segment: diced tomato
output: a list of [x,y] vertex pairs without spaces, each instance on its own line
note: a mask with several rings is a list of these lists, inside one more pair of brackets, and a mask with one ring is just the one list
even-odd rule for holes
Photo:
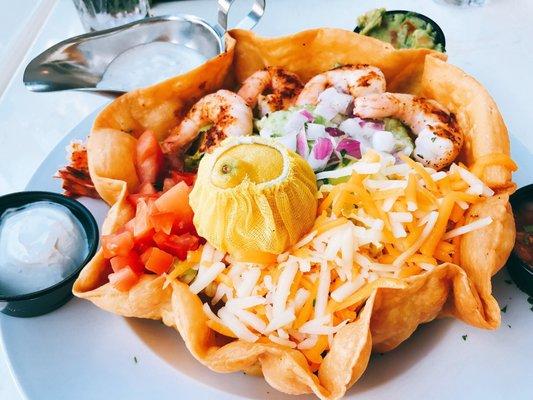
[[127,199],[130,203],[131,204],[136,207],[137,205],[140,200],[144,200],[146,202],[152,201],[158,198],[159,194],[158,193],[152,194],[144,194],[136,193],[138,194],[134,194],[128,195]]
[[141,199],[148,203],[154,200],[159,197],[159,194],[155,188],[152,183],[147,182],[143,184],[139,189],[138,193],[128,195],[128,200],[132,205],[136,206]]
[[141,183],[155,183],[160,175],[163,165],[164,160],[162,151],[155,135],[152,131],[147,130],[137,139],[136,154],[136,167]]
[[145,236],[153,228],[150,219],[150,215],[153,208],[151,205],[153,203],[147,201],[143,199],[140,199],[137,204],[136,213],[134,220],[133,229],[133,234],[136,239]]
[[196,235],[197,235],[192,219],[188,220],[178,220],[176,219],[173,225],[172,229],[172,233],[180,235],[186,233],[190,233]]
[[190,172],[184,172],[172,171],[170,175],[170,176],[174,181],[176,184],[183,181],[184,182],[189,186],[193,186],[195,182],[196,178],[196,173]]
[[105,258],[110,258],[116,256],[125,256],[133,249],[134,245],[133,236],[131,232],[127,230],[121,231],[123,232],[107,235],[103,235],[101,239],[101,243],[103,252]]
[[156,232],[163,232],[166,234],[170,234],[175,220],[176,220],[176,216],[174,213],[162,212],[156,212],[150,215],[150,221]]
[[187,258],[187,254],[189,250],[195,250],[199,247],[200,243],[200,238],[189,233],[186,233],[182,235],[167,235],[162,232],[157,232],[153,238],[158,247],[167,252],[177,257],[181,260],[185,260]]
[[161,212],[173,212],[176,216],[177,220],[186,221],[192,221],[193,217],[193,211],[189,204],[189,194],[191,189],[185,182],[180,182],[169,190],[161,195],[154,203],[157,209]]
[[139,256],[135,251],[131,251],[128,255],[124,256],[116,256],[110,259],[110,263],[112,268],[115,273],[122,269],[126,267],[130,267],[134,272],[138,274],[142,274],[144,270],[143,264]]
[[165,192],[172,188],[177,183],[171,178],[165,178],[163,182],[163,192]]
[[108,275],[108,279],[112,286],[116,289],[123,292],[127,291],[133,287],[139,280],[139,276],[128,266],[127,266],[115,272]]
[[173,262],[174,257],[170,254],[156,247],[152,247],[147,250],[141,255],[141,259],[145,265],[146,269],[155,273],[159,275],[168,271]]

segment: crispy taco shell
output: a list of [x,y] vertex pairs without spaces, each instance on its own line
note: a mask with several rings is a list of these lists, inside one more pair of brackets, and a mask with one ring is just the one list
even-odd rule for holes
[[[467,214],[467,223],[473,218],[491,216],[495,222],[486,227],[464,235],[460,243],[461,266],[444,264],[429,272],[399,281],[397,287],[376,288],[369,296],[355,321],[347,325],[336,334],[332,347],[315,375],[310,370],[303,353],[271,343],[247,343],[238,339],[220,347],[215,334],[207,325],[200,298],[189,291],[187,285],[177,281],[163,289],[164,278],[148,274],[128,293],[116,291],[107,281],[108,270],[100,251],[84,269],[75,283],[73,291],[76,296],[87,299],[104,309],[123,316],[157,319],[178,330],[189,350],[200,362],[217,372],[261,371],[268,383],[282,392],[293,394],[314,393],[322,399],[338,399],[357,381],[366,368],[372,349],[382,352],[393,349],[410,336],[419,324],[431,321],[439,316],[453,316],[477,327],[495,329],[501,324],[499,307],[491,294],[491,277],[502,267],[512,248],[515,232],[508,196],[513,187],[510,170],[496,164],[485,170],[483,179],[498,194],[471,207]],[[99,193],[112,207],[104,225],[103,234],[118,230],[135,212],[125,199],[128,190],[134,190],[138,182],[131,153],[136,137],[146,129],[152,129],[160,139],[165,138],[195,100],[224,86],[231,88],[257,70],[269,65],[280,66],[298,74],[304,81],[338,63],[348,64],[367,63],[381,68],[386,76],[389,91],[405,92],[434,98],[456,114],[467,141],[460,160],[469,166],[483,155],[497,153],[510,154],[506,128],[493,100],[480,84],[457,68],[447,63],[444,55],[427,50],[395,50],[389,45],[374,39],[337,29],[316,29],[285,37],[272,39],[260,38],[247,31],[229,31],[227,51],[193,71],[150,87],[125,94],[106,107],[96,119],[89,141],[89,159],[91,176]]]

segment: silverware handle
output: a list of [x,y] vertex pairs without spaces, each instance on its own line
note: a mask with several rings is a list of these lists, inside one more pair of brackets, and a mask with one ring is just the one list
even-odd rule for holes
[[[255,0],[249,13],[237,24],[235,28],[244,29],[251,29],[258,23],[262,16],[263,16],[266,4],[266,0]],[[231,7],[235,0],[218,0],[218,24],[216,28],[222,36],[228,29],[227,24],[228,14]]]

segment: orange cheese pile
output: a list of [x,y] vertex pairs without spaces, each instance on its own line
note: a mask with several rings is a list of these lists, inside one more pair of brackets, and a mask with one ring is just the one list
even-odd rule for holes
[[[269,341],[301,350],[314,371],[321,364],[323,351],[328,350],[334,334],[347,323],[356,319],[360,307],[375,287],[406,287],[402,278],[430,271],[441,263],[458,261],[458,240],[462,234],[488,225],[493,221],[489,218],[481,218],[464,226],[464,214],[470,205],[494,194],[477,176],[461,165],[453,164],[449,170],[437,172],[403,156],[403,163],[395,164],[393,158],[370,151],[355,166],[347,182],[335,185],[323,184],[320,188],[319,216],[310,232],[286,252],[277,256],[277,263],[269,265],[239,262],[207,244],[171,273],[168,278],[172,280],[191,268],[198,272],[190,287],[194,293],[206,292],[212,299],[203,305],[211,328],[221,334],[251,342]],[[489,159],[475,171],[482,174],[484,166],[492,163]]]

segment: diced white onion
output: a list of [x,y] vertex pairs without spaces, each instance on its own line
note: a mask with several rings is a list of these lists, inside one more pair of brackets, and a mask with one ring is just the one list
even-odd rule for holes
[[327,133],[324,125],[312,123],[308,123],[307,125],[307,129],[306,131],[308,139],[315,140],[322,137],[326,137]]
[[337,115],[337,111],[330,105],[326,103],[322,102],[319,102],[316,107],[314,112],[319,115],[323,117],[327,120],[330,121]]
[[309,121],[306,116],[299,112],[295,112],[291,114],[286,123],[283,131],[287,134],[283,136],[292,135],[296,136],[296,135],[304,126],[304,124]]

